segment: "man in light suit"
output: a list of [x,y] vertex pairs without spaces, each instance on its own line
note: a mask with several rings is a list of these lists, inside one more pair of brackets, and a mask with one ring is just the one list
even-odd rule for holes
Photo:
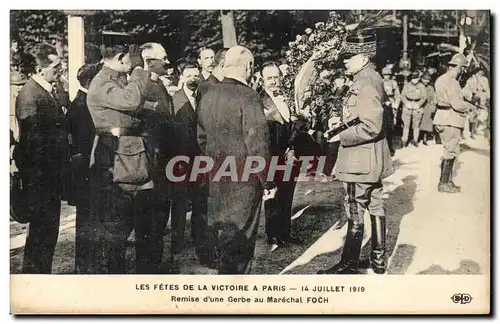
[[386,225],[385,213],[382,198],[383,189],[382,180],[394,172],[389,148],[384,131],[384,115],[383,104],[385,97],[382,79],[375,69],[371,60],[376,52],[376,38],[374,33],[357,35],[346,39],[345,50],[343,54],[347,72],[353,75],[353,82],[347,95],[343,112],[343,121],[347,122],[357,117],[360,119],[360,123],[345,130],[339,135],[341,145],[336,166],[336,177],[343,182],[346,191],[345,202],[345,209],[348,219],[348,229],[340,263],[326,270],[319,270],[319,274],[356,274],[364,231],[363,219],[364,212],[368,210],[370,214],[372,233],[371,265],[374,272],[381,275],[386,272],[385,249]]

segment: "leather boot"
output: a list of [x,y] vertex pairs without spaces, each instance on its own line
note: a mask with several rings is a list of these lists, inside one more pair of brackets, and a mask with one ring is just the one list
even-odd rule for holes
[[450,185],[459,191],[460,191],[461,187],[454,184],[453,180],[452,182],[453,174],[453,169],[456,158],[454,158],[450,160],[450,164],[449,169],[450,167],[448,182]]
[[441,172],[440,181],[438,185],[438,191],[440,192],[451,193],[455,193],[459,192],[457,188],[454,187],[449,183],[451,175],[452,168],[451,166],[452,160],[450,159],[443,159],[441,165]]
[[318,271],[318,274],[359,274],[357,269],[358,265],[359,257],[361,250],[364,228],[363,224],[354,221],[350,219],[348,221],[348,226],[346,238],[342,254],[341,260],[339,263],[328,269]]
[[386,251],[386,218],[377,216],[370,215],[371,221],[372,236],[371,239],[371,256],[370,258],[372,270],[377,274],[383,274],[386,272],[385,249]]

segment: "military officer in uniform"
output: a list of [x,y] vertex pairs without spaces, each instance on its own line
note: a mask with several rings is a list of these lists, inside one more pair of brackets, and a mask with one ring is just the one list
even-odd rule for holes
[[392,78],[392,72],[390,66],[385,66],[382,71],[384,90],[386,94],[391,107],[393,111],[394,121],[394,125],[396,125],[397,118],[398,114],[399,106],[401,102],[401,95],[397,81]]
[[342,118],[345,123],[357,117],[360,123],[347,129],[339,134],[341,144],[335,169],[337,178],[344,183],[344,187],[346,191],[345,202],[345,209],[348,219],[348,226],[346,238],[340,262],[327,270],[319,270],[319,274],[353,274],[358,273],[357,269],[364,229],[364,214],[367,209],[370,215],[372,234],[371,265],[374,272],[382,275],[386,270],[385,251],[386,221],[382,198],[383,187],[382,180],[394,172],[388,144],[385,137],[383,117],[383,104],[385,97],[382,78],[375,70],[372,60],[376,53],[376,37],[373,32],[347,37],[343,54],[347,72],[353,76],[353,82],[348,92]]
[[[96,220],[97,272],[101,273],[122,274],[126,272],[125,256],[127,239],[134,228],[136,235],[136,273],[159,273],[163,249],[163,236],[168,202],[165,197],[165,189],[157,187],[159,176],[154,172],[155,148],[146,119],[149,115],[143,105],[151,79],[157,79],[159,75],[157,69],[163,70],[164,59],[141,57],[141,51],[135,46],[131,46],[129,54],[122,45],[102,48],[104,66],[90,84],[87,99],[87,103],[96,128],[96,136],[92,153],[90,174],[91,210],[91,217]],[[126,73],[132,71],[128,83]]]
[[443,146],[443,154],[441,166],[441,173],[438,188],[438,192],[455,193],[460,192],[460,188],[453,183],[452,178],[452,172],[455,160],[460,152],[460,148],[459,144],[461,137],[461,133],[465,125],[466,115],[471,109],[471,104],[467,103],[464,99],[463,93],[458,80],[459,76],[463,73],[467,63],[466,57],[459,53],[454,55],[448,64],[448,71],[439,77],[435,83],[435,95],[437,111],[434,117],[434,124],[440,135]]

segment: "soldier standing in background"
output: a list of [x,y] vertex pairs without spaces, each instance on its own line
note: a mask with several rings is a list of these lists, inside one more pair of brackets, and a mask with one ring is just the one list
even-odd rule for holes
[[[145,118],[142,114],[146,109],[141,109],[151,78],[156,80],[159,75],[154,67],[163,70],[164,63],[157,59],[143,59],[139,49],[135,46],[131,47],[130,53],[122,46],[103,47],[104,66],[91,83],[88,93],[87,103],[96,128],[96,137],[91,159],[90,179],[91,193],[91,215],[97,222],[97,253],[98,272],[114,274],[122,274],[126,272],[125,256],[127,239],[134,228],[136,235],[136,273],[159,273],[163,248],[163,238],[166,215],[165,207],[168,203],[164,189],[157,186],[159,177],[154,173],[154,145]],[[128,71],[132,71],[129,82],[125,79]]]
[[441,165],[441,173],[438,188],[438,192],[455,193],[460,192],[460,188],[453,183],[452,178],[452,172],[455,161],[460,152],[460,148],[459,144],[462,131],[465,125],[466,115],[471,109],[471,105],[464,101],[462,90],[459,83],[458,78],[464,71],[467,64],[467,58],[462,54],[455,54],[448,64],[448,71],[439,77],[435,83],[437,111],[434,120],[434,124],[439,132],[443,146],[443,155]]
[[409,137],[410,127],[413,128],[413,135],[412,144],[417,148],[420,131],[420,124],[422,120],[423,110],[423,106],[427,98],[427,92],[424,85],[420,81],[420,76],[418,71],[413,71],[410,76],[411,81],[405,84],[401,93],[401,97],[403,104],[402,116],[403,126],[403,134],[402,136],[403,146],[407,146]]
[[335,174],[339,180],[343,182],[346,193],[345,200],[345,209],[348,219],[348,228],[340,262],[327,270],[320,270],[318,274],[358,274],[358,265],[364,230],[364,214],[367,209],[370,214],[372,234],[371,265],[374,272],[382,275],[386,270],[385,252],[386,240],[386,220],[382,197],[383,189],[382,180],[391,175],[394,171],[388,145],[383,127],[384,121],[383,104],[385,97],[382,78],[375,70],[371,61],[376,53],[376,37],[374,33],[351,36],[346,39],[344,62],[347,72],[353,75],[353,82],[347,96],[343,114],[343,121],[347,122],[356,118],[360,118],[360,123],[347,129],[339,134],[341,147],[339,151]]
[[422,119],[420,127],[422,134],[423,144],[428,146],[427,142],[430,136],[433,134],[434,130],[433,119],[436,111],[435,94],[434,85],[430,84],[431,78],[427,72],[422,75],[422,83],[425,85],[427,93],[427,99],[424,107]]
[[386,123],[386,134],[389,147],[392,156],[396,153],[393,145],[393,138],[394,128],[397,123],[397,119],[400,102],[400,92],[399,87],[396,81],[391,78],[392,74],[390,67],[385,67],[382,71],[383,78],[383,82],[384,90],[388,100],[384,106],[385,117]]

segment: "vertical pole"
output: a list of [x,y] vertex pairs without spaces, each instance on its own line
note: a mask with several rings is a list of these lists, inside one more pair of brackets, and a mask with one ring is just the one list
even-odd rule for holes
[[408,48],[408,15],[405,13],[403,17],[403,59],[406,60],[408,59],[408,52],[407,54]]
[[84,21],[82,16],[78,16],[68,15],[68,55],[69,59],[68,66],[68,72],[69,92],[70,100],[73,100],[76,96],[78,90],[79,84],[77,78],[77,74],[78,70],[84,63]]
[[223,39],[223,43],[224,47],[229,48],[237,45],[237,41],[233,12],[230,10],[221,10],[221,19]]

